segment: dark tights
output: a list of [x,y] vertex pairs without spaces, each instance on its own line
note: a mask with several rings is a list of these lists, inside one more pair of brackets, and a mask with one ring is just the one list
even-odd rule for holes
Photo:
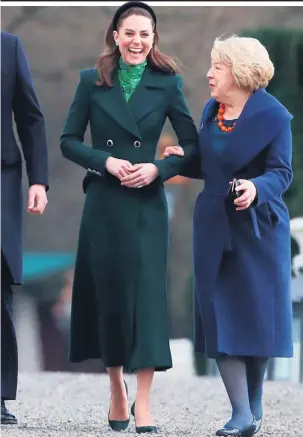
[[232,406],[232,416],[225,426],[239,428],[244,428],[252,422],[253,416],[258,420],[262,418],[262,404],[263,382],[268,360],[267,358],[259,357],[241,357],[225,356],[223,355],[216,360],[223,381]]

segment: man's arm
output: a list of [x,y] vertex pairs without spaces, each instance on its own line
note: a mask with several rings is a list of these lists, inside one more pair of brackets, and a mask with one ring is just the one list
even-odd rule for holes
[[13,111],[19,138],[25,159],[29,185],[44,185],[48,190],[48,157],[44,117],[41,111],[40,106],[34,88],[32,77],[30,70],[29,64],[20,39],[16,37],[15,51],[16,67],[16,80],[14,97],[13,102]]
[[42,214],[46,206],[47,202],[46,192],[49,188],[48,177],[48,156],[44,118],[36,95],[28,61],[20,39],[16,36],[15,52],[16,72],[16,81],[13,102],[13,111],[18,135],[22,148],[25,160],[29,185],[28,212],[35,214]]

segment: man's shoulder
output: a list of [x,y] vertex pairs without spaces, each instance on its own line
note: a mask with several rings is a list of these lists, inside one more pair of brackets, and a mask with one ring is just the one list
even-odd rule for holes
[[1,49],[3,53],[3,55],[7,56],[10,53],[14,53],[18,44],[19,38],[15,35],[8,32],[1,31]]
[[13,42],[13,43],[17,41],[18,37],[14,34],[8,32],[2,31],[1,32],[1,42]]

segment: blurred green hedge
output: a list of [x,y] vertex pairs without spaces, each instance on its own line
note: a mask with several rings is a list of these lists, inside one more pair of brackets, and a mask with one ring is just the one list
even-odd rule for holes
[[301,102],[303,99],[303,31],[298,29],[276,28],[260,28],[262,29],[247,30],[243,31],[240,35],[256,38],[266,47],[275,67],[275,74],[266,90],[277,98],[289,111],[294,117],[292,122],[293,144],[293,161],[294,179],[292,184],[288,190],[284,195],[284,199],[288,206],[291,218],[303,215],[303,122],[301,116]]

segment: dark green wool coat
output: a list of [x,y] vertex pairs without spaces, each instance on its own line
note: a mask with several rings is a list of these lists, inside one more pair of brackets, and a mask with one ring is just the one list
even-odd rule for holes
[[[106,367],[123,366],[132,371],[142,368],[169,369],[172,365],[169,344],[167,298],[168,215],[163,182],[179,173],[184,164],[190,160],[196,150],[198,138],[196,128],[188,110],[183,94],[181,77],[154,71],[147,67],[140,82],[127,104],[115,71],[113,81],[113,87],[96,86],[97,71],[93,69],[81,71],[79,84],[69,111],[61,139],[61,150],[64,157],[87,169],[83,184],[85,199],[80,229],[73,287],[71,326],[70,360],[76,362],[91,358],[101,358]],[[129,160],[132,164],[148,162],[153,163],[159,168],[159,177],[150,185],[139,189],[122,187],[119,180],[107,172],[105,164],[109,156]],[[184,157],[173,156],[163,160],[155,160],[157,144],[167,116],[171,122],[185,153]],[[89,123],[91,131],[92,148],[83,144],[84,134]]]

